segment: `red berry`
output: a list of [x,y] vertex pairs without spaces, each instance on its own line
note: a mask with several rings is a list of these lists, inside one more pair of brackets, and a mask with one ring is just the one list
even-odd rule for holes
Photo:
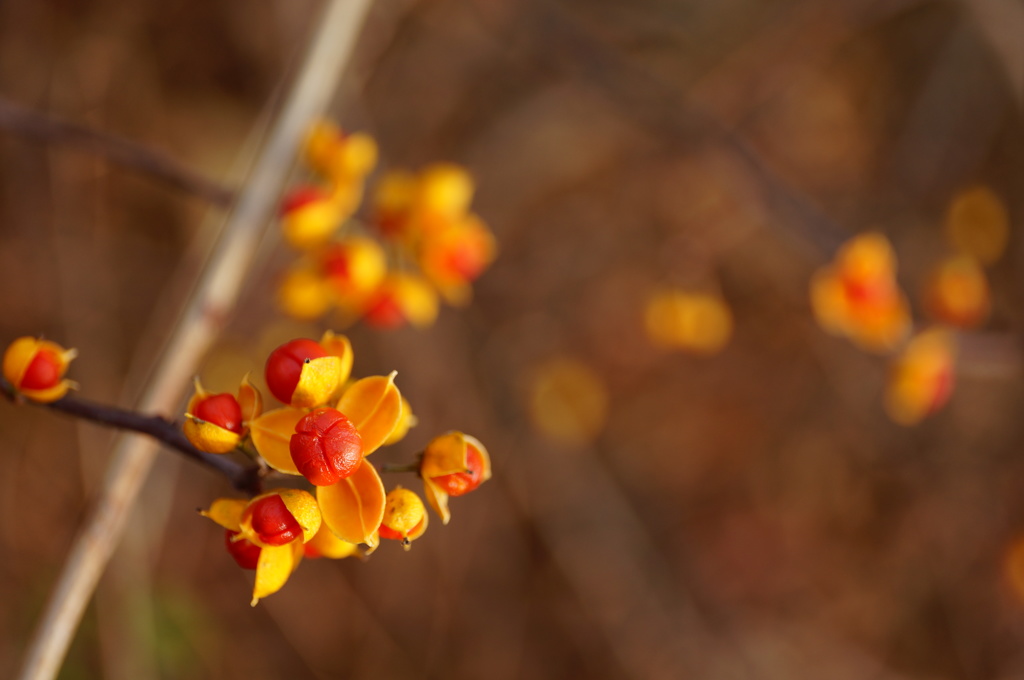
[[329,486],[353,474],[362,461],[363,446],[359,432],[347,417],[336,409],[326,407],[315,410],[298,421],[289,443],[291,457],[299,472],[316,486]]
[[273,546],[279,546],[287,544],[303,535],[302,528],[288,509],[279,495],[271,495],[255,501],[248,506],[243,514],[243,520],[251,517],[251,527],[262,543]]
[[475,489],[482,483],[483,459],[476,447],[467,443],[467,471],[435,477],[431,480],[439,486],[450,496],[455,497],[463,495]]
[[225,528],[225,545],[229,553],[241,568],[253,570],[256,569],[261,551],[260,547],[245,539],[233,540],[231,539],[240,532],[235,532]]
[[323,261],[323,269],[328,278],[334,278],[342,280],[348,280],[351,275],[351,259],[350,254],[344,247],[339,245],[334,247],[325,254]]
[[487,264],[480,250],[469,243],[459,243],[445,256],[445,263],[448,269],[461,277],[464,281],[474,281],[479,276]]
[[228,393],[223,393],[205,397],[196,406],[192,415],[201,420],[212,423],[237,434],[242,434],[242,415],[240,405],[234,396]]
[[40,349],[30,362],[21,380],[20,388],[29,389],[48,389],[57,384],[61,378],[61,360],[53,351],[46,349]]
[[379,296],[371,302],[364,316],[367,323],[375,327],[385,329],[395,329],[404,325],[406,320],[404,312],[395,296],[386,293]]
[[310,339],[295,339],[284,344],[275,349],[268,358],[265,368],[265,376],[268,387],[273,395],[283,403],[289,403],[301,376],[302,367],[307,360],[329,356],[320,344]]

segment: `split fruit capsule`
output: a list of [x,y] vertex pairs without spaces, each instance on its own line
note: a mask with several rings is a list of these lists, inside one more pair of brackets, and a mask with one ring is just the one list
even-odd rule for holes
[[428,523],[428,517],[422,500],[413,491],[398,487],[387,494],[383,520],[379,530],[379,538],[401,541],[407,551],[412,541],[420,537],[426,530]]
[[240,385],[237,397],[229,393],[211,394],[204,389],[197,377],[195,381],[195,391],[187,406],[183,431],[192,445],[204,452],[220,454],[233,450],[239,443],[249,422],[260,415],[262,408],[262,397],[256,388],[251,385],[246,376]]
[[77,386],[74,382],[63,378],[68,366],[77,354],[75,349],[66,349],[53,342],[26,336],[17,339],[8,346],[3,357],[3,376],[19,393],[32,400],[43,403],[53,402],[65,396],[68,390]]
[[228,552],[239,566],[243,569],[250,570],[256,570],[261,552],[261,548],[253,543],[241,537],[239,532],[225,529],[225,546]]
[[397,272],[388,276],[377,290],[369,297],[365,313],[365,320],[372,326],[384,329],[394,329],[409,324],[416,327],[425,327],[430,325],[436,320],[439,304],[437,294],[432,286],[423,278],[415,275]]
[[331,354],[319,343],[310,339],[299,338],[288,342],[275,349],[268,358],[265,368],[266,383],[272,394],[283,403],[300,408],[309,408],[323,404],[330,398],[346,375],[342,375],[343,364],[341,358]]
[[283,200],[281,208],[281,226],[284,239],[293,247],[300,250],[316,247],[328,241],[338,228],[345,216],[345,208],[339,200],[326,190],[315,187],[299,187],[287,195]]
[[315,486],[330,486],[352,475],[362,462],[364,448],[360,433],[349,419],[337,409],[325,407],[311,412],[298,421],[289,442],[290,453],[297,470]]
[[423,479],[425,494],[429,503],[441,517],[445,525],[450,520],[449,497],[464,495],[474,490],[491,477],[491,468],[489,454],[481,442],[473,437],[457,431],[453,431],[435,438],[427,445],[420,463],[420,474]]
[[256,572],[252,604],[282,588],[302,558],[304,544],[312,540],[321,527],[322,520],[318,504],[310,493],[296,489],[278,489],[258,496],[250,501],[224,498],[216,500],[203,514],[227,530],[225,537],[228,551],[240,566],[247,569],[255,568]]

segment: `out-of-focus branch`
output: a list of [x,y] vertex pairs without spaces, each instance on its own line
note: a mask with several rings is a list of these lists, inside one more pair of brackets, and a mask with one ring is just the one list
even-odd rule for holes
[[[324,111],[351,54],[369,5],[369,0],[330,0],[315,23],[317,30],[281,110],[224,225],[218,241],[195,288],[170,334],[137,409],[144,412],[159,412],[174,409],[185,387],[182,376],[190,376],[226,321],[236,301],[309,123]],[[80,528],[41,619],[37,623],[19,675],[22,680],[46,680],[55,678],[86,606],[123,531],[129,515],[156,457],[155,447],[150,439],[124,435],[118,442],[99,497]]]
[[0,97],[0,130],[5,130],[11,134],[41,142],[51,142],[79,147],[103,157],[110,162],[149,176],[221,207],[230,207],[236,194],[231,188],[225,187],[188,169],[167,155],[124,138],[54,117],[19,105]]
[[1024,103],[1024,43],[1020,41],[1021,32],[1024,28],[1024,7],[1018,3],[1005,0],[964,0],[967,6],[1001,64],[1008,80],[1014,97],[1018,105]]
[[179,425],[159,415],[147,415],[133,411],[96,403],[70,394],[54,402],[43,404],[23,399],[5,379],[0,378],[0,393],[12,402],[21,401],[110,427],[146,434],[173,450],[198,463],[212,469],[225,476],[235,489],[251,495],[260,494],[262,487],[263,469],[257,465],[243,465],[229,458],[201,451],[190,444]]

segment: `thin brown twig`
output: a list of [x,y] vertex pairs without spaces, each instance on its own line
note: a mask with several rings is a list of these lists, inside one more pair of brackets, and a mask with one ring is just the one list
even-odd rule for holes
[[137,171],[224,208],[230,207],[235,198],[235,190],[219,184],[185,167],[166,154],[121,137],[57,118],[14,103],[0,96],[0,129],[22,137],[42,142],[53,142],[80,147],[103,157],[112,163]]
[[263,469],[257,465],[245,465],[224,456],[208,453],[195,448],[186,438],[180,425],[160,415],[149,415],[98,403],[70,394],[54,402],[42,403],[31,401],[20,395],[7,380],[0,378],[0,393],[13,403],[24,403],[42,407],[113,428],[146,434],[189,459],[214,470],[227,478],[234,488],[251,496],[262,492]]

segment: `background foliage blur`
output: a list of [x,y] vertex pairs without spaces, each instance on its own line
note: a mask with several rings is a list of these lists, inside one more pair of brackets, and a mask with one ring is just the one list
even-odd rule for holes
[[[478,436],[490,449],[496,477],[472,496],[454,500],[451,525],[435,524],[409,553],[386,544],[367,562],[307,562],[280,593],[249,609],[249,584],[223,550],[221,533],[193,512],[227,490],[224,481],[169,454],[161,459],[122,547],[81,629],[62,677],[156,678],[477,678],[1012,678],[1024,674],[1024,553],[1011,550],[1024,535],[1020,242],[1024,9],[1013,0],[535,1],[380,0],[374,7],[333,116],[344,127],[376,135],[385,169],[448,160],[468,165],[480,187],[473,206],[497,233],[500,254],[466,309],[445,308],[433,328],[382,333],[353,328],[357,375],[394,370],[421,423],[388,457],[407,461],[434,434],[454,427]],[[8,0],[0,4],[0,98],[159,149],[203,176],[234,187],[315,20],[320,3],[304,0],[253,3]],[[198,266],[220,209],[195,196],[105,161],[102,150],[39,139],[7,126],[0,136],[0,339],[38,332],[81,351],[70,373],[90,399],[130,404]],[[811,313],[807,282],[844,239],[872,228],[891,238],[915,313],[929,268],[944,254],[943,217],[956,192],[981,182],[1001,196],[1012,222],[1009,251],[988,270],[993,310],[988,325],[964,338],[951,403],[916,428],[895,425],[882,408],[887,362],[819,329]],[[0,676],[14,668],[108,455],[111,433],[43,411],[1,404],[0,417]],[[275,277],[292,255],[273,242],[253,275],[246,300],[201,374],[211,390],[229,389],[280,341],[321,330],[284,321],[272,308]],[[644,311],[652,291],[677,286],[726,300],[732,337],[718,354],[670,352],[647,337]]]

